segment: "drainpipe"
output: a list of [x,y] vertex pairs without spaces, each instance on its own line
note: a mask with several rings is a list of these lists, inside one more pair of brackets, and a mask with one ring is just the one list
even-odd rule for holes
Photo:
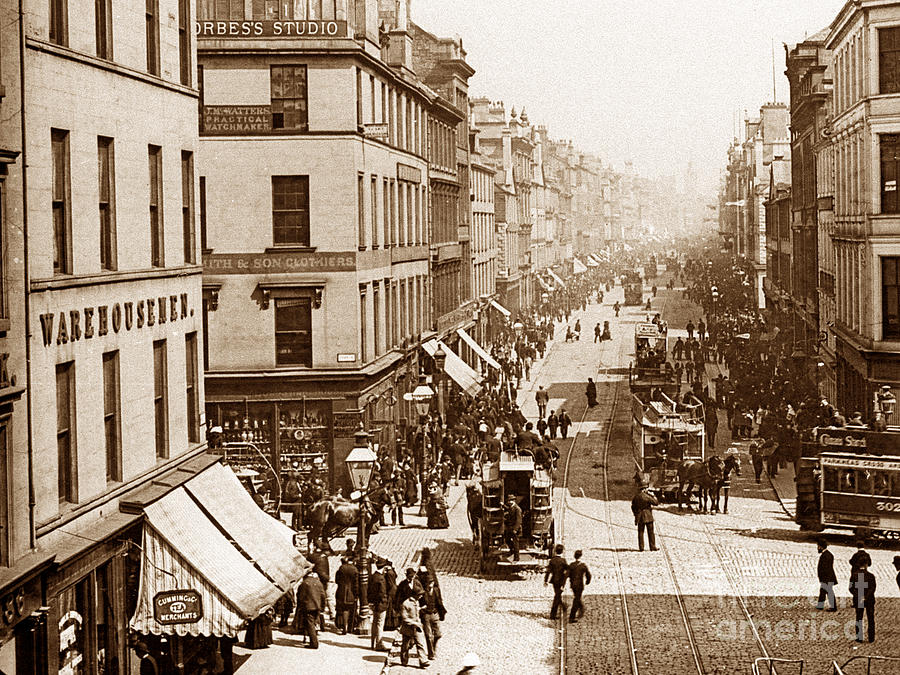
[[27,159],[25,97],[26,93],[25,78],[25,49],[24,0],[19,0],[18,5],[19,22],[20,108],[22,179],[22,217],[23,251],[24,303],[26,366],[27,455],[28,496],[29,504],[29,545],[32,550],[36,544],[34,515],[36,503],[34,487],[33,459],[32,424],[31,338],[30,303],[30,281],[28,219],[27,199],[28,195],[27,185],[28,165]]

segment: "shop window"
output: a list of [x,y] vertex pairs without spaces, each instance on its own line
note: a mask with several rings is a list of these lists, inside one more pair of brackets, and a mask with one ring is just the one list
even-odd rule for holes
[[331,434],[330,403],[305,401],[294,403],[280,403],[279,426],[279,442],[281,471],[296,471],[304,475],[316,474],[321,475],[327,484],[329,448]]
[[900,27],[878,29],[879,55],[879,93],[884,94],[900,92]]
[[882,326],[883,338],[887,339],[894,338],[900,338],[900,257],[881,257],[882,306]]
[[88,647],[89,609],[90,587],[89,589],[90,576],[59,593],[57,602],[59,639],[58,673],[80,674],[89,672],[86,661],[89,657]]
[[75,366],[74,361],[56,365],[57,421],[58,471],[58,497],[60,503],[77,503],[77,454],[75,428]]
[[106,476],[108,482],[117,482],[122,480],[121,436],[119,352],[113,351],[103,354],[102,360],[103,369],[104,421],[104,426],[106,453]]
[[166,340],[153,341],[154,387],[154,423],[156,455],[158,459],[164,459],[168,457],[168,410],[167,361]]
[[273,240],[275,245],[290,245],[309,246],[310,242],[309,207],[309,176],[272,176],[273,209]]
[[311,298],[284,298],[275,300],[275,323],[276,365],[296,365],[312,367]]
[[900,134],[881,134],[880,138],[881,168],[881,214],[893,214],[900,213],[900,197],[898,197],[898,179],[900,179]]
[[300,65],[285,65],[281,66],[271,66],[270,75],[272,130],[289,130],[304,131],[308,129],[307,92],[307,67]]

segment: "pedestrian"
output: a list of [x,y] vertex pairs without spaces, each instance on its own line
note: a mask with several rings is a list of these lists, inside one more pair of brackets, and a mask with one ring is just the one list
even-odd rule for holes
[[554,411],[550,411],[547,421],[547,426],[549,431],[550,439],[555,440],[557,436],[557,432],[559,425],[559,419]]
[[535,400],[538,407],[539,419],[544,418],[549,400],[549,394],[540,384],[537,391],[535,394]]
[[706,338],[706,333],[707,327],[705,323],[702,318],[698,321],[697,327],[698,338],[702,343]]
[[654,551],[658,550],[656,546],[654,531],[654,519],[652,511],[652,506],[656,506],[659,502],[649,491],[648,486],[643,486],[632,500],[631,506],[638,532],[638,537],[639,551],[644,551],[644,531],[646,528],[647,534],[647,538],[650,550]]
[[688,322],[686,326],[686,330],[688,335],[688,339],[689,341],[693,339],[694,329],[695,331],[695,326],[691,318]]
[[321,613],[325,607],[326,601],[325,590],[313,567],[307,572],[297,591],[297,611],[294,622],[295,630],[308,638],[307,648],[318,649],[318,642],[317,631]]
[[569,570],[569,565],[562,555],[565,547],[561,544],[555,545],[555,553],[551,558],[545,571],[544,582],[545,587],[551,581],[554,588],[554,599],[551,607],[550,620],[556,620],[559,608],[565,613],[565,607],[562,596]]
[[539,435],[542,440],[546,435],[547,430],[548,426],[548,422],[542,418],[538,420],[536,427]]
[[359,575],[358,570],[351,560],[345,556],[342,560],[342,564],[338,569],[335,576],[336,590],[335,599],[337,616],[340,620],[340,626],[337,621],[335,622],[342,635],[353,631],[356,619],[356,610],[359,594]]
[[397,587],[394,603],[398,613],[402,605],[407,598],[414,596],[417,600],[424,592],[424,590],[414,568],[407,568],[405,572],[406,577]]
[[371,649],[378,651],[387,651],[383,644],[383,634],[387,609],[387,587],[385,577],[383,572],[386,566],[386,560],[379,557],[376,561],[375,570],[370,579],[368,587],[368,599],[372,606],[372,620]]
[[293,593],[290,589],[277,600],[274,607],[276,617],[279,617],[279,628],[285,628],[288,623],[288,619],[294,607],[294,600]]
[[568,430],[572,423],[572,422],[566,411],[564,409],[560,409],[559,418],[559,422],[561,435],[562,439],[566,439]]
[[875,576],[869,570],[869,564],[864,562],[851,577],[849,589],[855,611],[856,631],[856,642],[863,642],[863,616],[866,615],[868,639],[870,643],[875,641],[875,593],[877,584]]
[[420,602],[420,616],[422,623],[429,660],[433,660],[436,654],[437,644],[441,637],[440,622],[444,621],[446,614],[440,591],[436,586],[433,579],[429,578],[426,582],[423,595]]
[[589,377],[585,392],[586,392],[587,403],[588,407],[593,407],[597,405],[597,398],[596,385],[593,380],[593,379]]
[[758,441],[752,441],[749,447],[750,454],[755,476],[755,480],[757,484],[761,483],[761,476],[764,466],[764,457],[761,451]]
[[513,494],[509,494],[508,501],[503,513],[504,525],[504,538],[509,548],[509,552],[514,561],[519,561],[519,538],[522,532],[522,526],[523,522],[522,511],[516,501],[516,496]]
[[582,600],[582,596],[585,586],[591,583],[591,574],[586,564],[581,560],[582,554],[581,549],[574,552],[574,561],[569,567],[568,575],[574,598],[569,617],[569,623],[576,623],[578,619],[582,617],[584,613],[584,608]]
[[818,598],[817,609],[821,610],[825,608],[824,603],[827,597],[829,604],[828,611],[837,611],[837,606],[834,591],[834,587],[837,581],[834,569],[834,556],[828,549],[828,542],[823,538],[817,539],[817,548],[819,555],[817,567],[817,574],[820,587]]
[[319,614],[319,620],[320,630],[324,630],[325,616],[326,610],[330,608],[327,591],[330,578],[330,567],[328,558],[317,546],[307,557],[308,561],[313,565],[313,568],[325,592],[325,604]]
[[676,362],[682,360],[685,344],[681,336],[679,336],[676,341],[673,347],[672,354],[673,352],[673,358]]
[[402,666],[408,666],[410,646],[415,645],[417,657],[421,668],[427,668],[430,664],[427,658],[424,637],[424,632],[420,617],[420,610],[418,598],[414,596],[409,596],[400,604],[400,631],[402,638],[400,654]]
[[849,561],[851,568],[851,577],[856,574],[856,572],[864,566],[869,567],[872,565],[871,557],[864,547],[866,543],[861,538],[856,541],[857,550],[851,557]]

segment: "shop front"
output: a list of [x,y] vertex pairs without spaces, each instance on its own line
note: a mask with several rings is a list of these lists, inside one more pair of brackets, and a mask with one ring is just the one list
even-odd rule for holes
[[46,612],[40,611],[44,604],[44,575],[54,561],[54,554],[32,553],[21,558],[11,567],[0,569],[0,638],[0,672],[12,675],[35,675],[45,672],[46,662],[34,658],[35,653],[45,654],[46,646],[40,638],[45,634]]

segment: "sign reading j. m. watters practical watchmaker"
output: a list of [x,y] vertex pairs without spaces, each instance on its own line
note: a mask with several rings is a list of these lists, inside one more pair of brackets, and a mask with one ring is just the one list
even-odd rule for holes
[[311,20],[281,20],[277,21],[251,20],[249,21],[201,21],[195,22],[195,32],[198,38],[269,38],[273,37],[340,38],[347,37],[347,21]]
[[267,253],[254,253],[210,254],[203,257],[204,274],[269,274],[307,272],[337,272],[354,271],[356,267],[356,253],[352,251],[342,252],[276,252]]
[[202,125],[201,134],[252,134],[272,131],[271,106],[263,105],[241,106],[204,106],[202,108]]

